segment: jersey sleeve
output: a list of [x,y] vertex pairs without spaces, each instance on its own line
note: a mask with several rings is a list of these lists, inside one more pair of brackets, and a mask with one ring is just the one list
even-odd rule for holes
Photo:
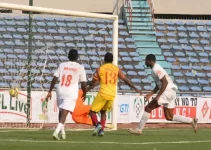
[[100,68],[97,68],[95,74],[94,72],[93,79],[94,79],[98,81],[100,80],[100,78],[99,74]]
[[79,77],[79,81],[82,82],[86,82],[87,81],[86,74],[85,70],[83,66],[81,66]]
[[59,78],[60,74],[60,65],[54,74],[55,77]]
[[119,78],[123,80],[126,78],[126,77],[120,68],[119,67],[118,76]]
[[165,75],[165,74],[164,70],[160,67],[159,67],[155,69],[154,70],[154,74],[161,80]]

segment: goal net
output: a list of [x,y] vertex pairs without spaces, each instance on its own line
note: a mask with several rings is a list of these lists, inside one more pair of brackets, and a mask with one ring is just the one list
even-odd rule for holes
[[[54,90],[52,99],[47,105],[47,109],[44,100],[50,85],[54,73],[60,63],[68,60],[67,56],[70,49],[77,49],[80,55],[79,63],[84,65],[87,75],[88,80],[91,80],[94,72],[103,62],[103,57],[106,52],[112,52],[114,56],[114,64],[117,65],[118,51],[118,17],[113,15],[109,15],[89,13],[61,10],[10,4],[0,3],[0,32],[0,90],[0,127],[12,127],[21,128],[28,127],[32,128],[49,127],[55,127],[55,125],[58,121],[58,110],[56,104],[56,94]],[[114,109],[108,116],[108,123],[112,123],[116,127],[116,117]],[[8,92],[10,88],[16,88],[20,89],[18,97],[11,97]],[[95,95],[94,93],[89,93],[85,104],[91,104]],[[74,123],[69,115],[67,119],[68,124]]]

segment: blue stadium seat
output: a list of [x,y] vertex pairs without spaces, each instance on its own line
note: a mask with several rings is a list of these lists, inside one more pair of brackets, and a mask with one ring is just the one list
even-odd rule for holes
[[47,22],[47,26],[52,27],[56,27],[56,24],[53,22]]
[[106,48],[106,45],[101,43],[102,44],[100,44],[95,45],[99,48]]
[[175,31],[177,29],[173,26],[167,26],[167,28],[166,26],[167,30],[171,31]]
[[179,72],[175,72],[174,71],[173,76],[178,77],[183,77],[184,76],[182,72],[178,71]]
[[211,66],[203,66],[203,69],[206,71],[211,71]]
[[94,69],[96,69],[100,67],[100,65],[96,63],[94,63],[90,66]]
[[78,30],[78,33],[82,35],[88,35],[88,31],[84,30]]
[[147,84],[151,84],[151,81],[149,79],[146,78],[141,80],[143,82],[141,83]]
[[14,63],[10,61],[7,61],[3,63],[6,65],[9,66],[14,66]]
[[187,39],[185,38],[183,39],[179,39],[179,43],[184,44],[188,44],[189,43]]
[[37,26],[45,27],[47,25],[43,22],[36,22]]
[[95,41],[99,42],[103,42],[105,40],[101,37],[95,37]]
[[187,38],[189,36],[184,32],[180,32],[179,31],[178,36],[183,38]]
[[185,53],[181,52],[175,52],[175,55],[179,57],[184,57],[185,55]]
[[129,42],[133,42],[131,43],[135,42],[133,38],[125,38],[125,41]]
[[166,60],[169,62],[174,63],[172,62],[176,62],[176,59],[173,57],[168,57]]
[[180,67],[184,70],[191,70],[192,68],[193,67],[186,65],[184,65]]
[[151,86],[144,86],[144,88],[143,86],[144,90],[149,91],[153,90],[153,87]]
[[88,53],[86,54],[91,55],[96,55],[97,57],[97,52],[95,51],[90,51],[92,50],[86,52]]
[[140,70],[144,70],[144,66],[139,64],[140,65],[135,65],[134,67],[136,68],[134,69]]
[[122,44],[118,44],[118,48],[120,49],[124,49],[127,48],[126,45]]
[[174,45],[171,47],[175,50],[181,50],[183,48],[179,45]]
[[187,30],[184,26],[180,26],[176,28],[178,29],[176,30],[181,31],[187,31]]
[[125,85],[121,85],[120,88],[123,90],[130,90],[130,87]]
[[191,39],[188,41],[192,44],[199,44],[199,41],[195,39]]
[[127,74],[130,76],[137,76],[137,73],[134,71],[127,71]]
[[202,67],[200,66],[192,66],[193,71],[194,70],[201,71],[202,69]]
[[171,38],[169,38],[168,41],[169,43],[174,44],[178,43],[177,39]]
[[89,44],[89,43],[85,45],[89,48],[96,48],[96,45],[94,44]]
[[165,23],[163,21],[159,20],[160,21],[156,21],[155,24],[158,25],[164,25]]
[[0,82],[0,87],[5,88],[9,88],[11,86],[9,84],[4,82]]
[[156,36],[159,37],[164,37],[166,35],[162,32],[158,32],[160,31],[156,32]]
[[56,22],[57,26],[60,27],[66,27],[66,24],[63,22]]
[[44,39],[49,40],[53,40],[53,37],[49,35],[44,35],[44,37],[43,35]]
[[185,75],[187,77],[195,77],[195,74],[191,72],[186,72]]
[[164,23],[171,26],[174,25],[174,22],[170,21],[167,21]]
[[198,86],[197,85],[193,86],[190,86],[190,89],[193,91],[200,92],[201,90],[202,89]]
[[4,75],[3,78],[3,80],[13,80],[12,76]]
[[141,57],[132,57],[133,61],[136,62],[141,62],[142,61]]
[[86,28],[87,26],[87,24],[85,23],[77,23],[77,26],[80,28]]
[[86,25],[90,28],[94,28],[93,29],[97,28],[96,24],[90,23],[92,24],[88,24]]
[[182,85],[184,86],[179,86],[179,90],[182,91],[189,91],[190,90],[188,86]]
[[69,41],[73,41],[74,39],[70,36],[64,36],[64,40]]
[[204,26],[206,24],[203,22],[196,22],[194,23],[198,26]]
[[107,53],[104,51],[98,51],[98,54],[101,56],[103,56]]
[[2,32],[6,32],[6,29],[4,27],[0,27],[0,31]]
[[206,86],[202,88],[204,89],[203,90],[206,92],[211,92],[211,87],[210,86]]
[[67,23],[68,28],[69,27],[76,28],[78,26],[74,23]]
[[129,52],[129,55],[133,57],[139,57],[139,54],[136,52]]
[[56,40],[63,40],[63,37],[61,36],[54,36],[52,37]]
[[196,57],[198,55],[194,52],[188,52],[190,51],[186,52],[186,54],[190,57]]
[[160,49],[169,50],[172,48],[168,45],[164,44],[160,46],[162,48]]
[[183,26],[184,24],[184,22],[180,21],[176,21],[175,24],[179,26]]
[[129,56],[129,53],[127,52],[119,52],[119,54],[121,57],[128,56]]
[[199,38],[199,35],[195,32],[190,32],[189,35],[191,38]]
[[207,40],[205,39],[204,39],[199,41],[201,42],[199,43],[207,45],[211,43]]
[[199,33],[202,38],[210,38],[210,35],[207,33]]
[[3,51],[5,53],[14,53],[14,51],[12,49],[8,48],[4,48]]
[[83,41],[85,39],[81,36],[78,36],[74,37],[74,40]]
[[194,58],[190,57],[189,60],[191,63],[198,63],[200,61],[196,58]]
[[179,62],[186,63],[188,63],[188,59],[186,58],[179,58],[179,60],[178,58]]
[[208,55],[209,54],[205,52],[201,52],[197,54],[201,57],[207,57]]
[[206,76],[210,78],[211,78],[211,73],[206,73]]
[[145,77],[149,76],[148,75],[145,71],[140,71],[139,70],[138,75]]
[[197,30],[201,32],[206,32],[208,30],[203,26],[199,26],[198,25]]
[[176,37],[177,35],[173,32],[169,32],[168,31],[167,36],[172,37]]
[[164,26],[156,26],[156,29],[159,31],[165,31],[166,29],[166,27]]
[[128,32],[124,31],[121,31],[118,33],[122,36],[129,36]]
[[186,81],[190,84],[198,84],[198,81],[194,79],[189,79]]
[[78,33],[76,30],[72,29],[67,31],[69,32],[68,33],[75,35],[79,34]]
[[181,68],[181,67],[177,65],[173,65],[170,67],[174,70],[180,70]]
[[167,43],[166,39],[162,38],[156,40],[160,43]]
[[197,46],[193,46],[193,49],[197,51],[203,51],[204,50],[203,47],[202,47],[198,45]]
[[176,83],[179,84],[186,84],[187,83],[186,80],[182,79],[176,79]]
[[194,22],[190,21],[189,21],[185,23],[185,25],[190,26],[194,26],[195,25]]
[[208,85],[209,83],[209,81],[205,79],[198,79],[198,82],[202,85]]
[[194,49],[190,46],[186,45],[182,48],[187,51],[192,51]]
[[134,83],[141,83],[141,80],[137,78],[134,78],[130,80]]
[[133,66],[131,65],[124,65],[124,68],[130,70],[134,69],[133,68]]
[[206,58],[200,58],[200,62],[205,63],[210,63],[210,61]]
[[205,45],[204,50],[209,51],[211,51],[211,46],[206,46]]
[[130,44],[126,46],[128,47],[126,48],[135,49],[136,49],[136,46],[134,44]]
[[128,62],[132,62],[132,59],[129,57],[122,57],[122,60]]

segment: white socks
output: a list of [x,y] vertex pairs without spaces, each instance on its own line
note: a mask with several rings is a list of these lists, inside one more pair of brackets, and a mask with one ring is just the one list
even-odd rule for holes
[[65,129],[64,124],[61,130],[61,134],[65,134]]
[[57,134],[63,129],[64,129],[64,124],[60,123],[59,122],[55,131]]
[[173,121],[175,121],[185,123],[191,123],[192,122],[192,118],[189,118],[184,116],[178,115],[174,115],[173,117]]
[[150,116],[150,113],[146,112],[144,112],[139,124],[138,128],[141,130],[143,130],[144,127],[146,123]]

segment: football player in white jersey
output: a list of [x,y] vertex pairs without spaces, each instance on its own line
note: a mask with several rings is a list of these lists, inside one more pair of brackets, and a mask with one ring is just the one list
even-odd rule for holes
[[76,62],[78,58],[78,54],[77,50],[73,49],[71,49],[68,56],[69,60],[68,62],[64,62],[60,64],[56,72],[55,73],[53,78],[51,84],[48,94],[45,99],[47,99],[51,98],[51,93],[54,87],[58,80],[60,81],[56,90],[57,98],[57,105],[59,108],[59,122],[55,131],[53,134],[53,138],[56,140],[60,140],[59,135],[60,132],[61,134],[61,138],[64,139],[66,138],[64,127],[64,122],[65,124],[66,117],[69,112],[73,112],[76,104],[76,101],[78,97],[78,89],[79,89],[78,85],[79,81],[81,84],[81,88],[83,92],[83,98],[85,98],[86,94],[86,82],[87,82],[85,70],[83,66]]
[[193,128],[196,133],[197,129],[197,125],[198,119],[196,118],[189,118],[184,116],[178,115],[174,115],[173,113],[175,105],[176,94],[177,86],[175,85],[170,77],[164,69],[157,63],[156,64],[156,59],[155,55],[151,54],[150,54],[146,56],[145,62],[146,66],[151,68],[152,70],[152,76],[156,84],[155,88],[149,93],[145,96],[148,101],[153,95],[157,93],[156,97],[145,107],[145,110],[142,117],[140,122],[138,128],[134,128],[128,129],[128,132],[139,135],[141,134],[148,119],[149,119],[151,111],[161,106],[163,106],[164,110],[164,113],[166,120],[192,124]]

